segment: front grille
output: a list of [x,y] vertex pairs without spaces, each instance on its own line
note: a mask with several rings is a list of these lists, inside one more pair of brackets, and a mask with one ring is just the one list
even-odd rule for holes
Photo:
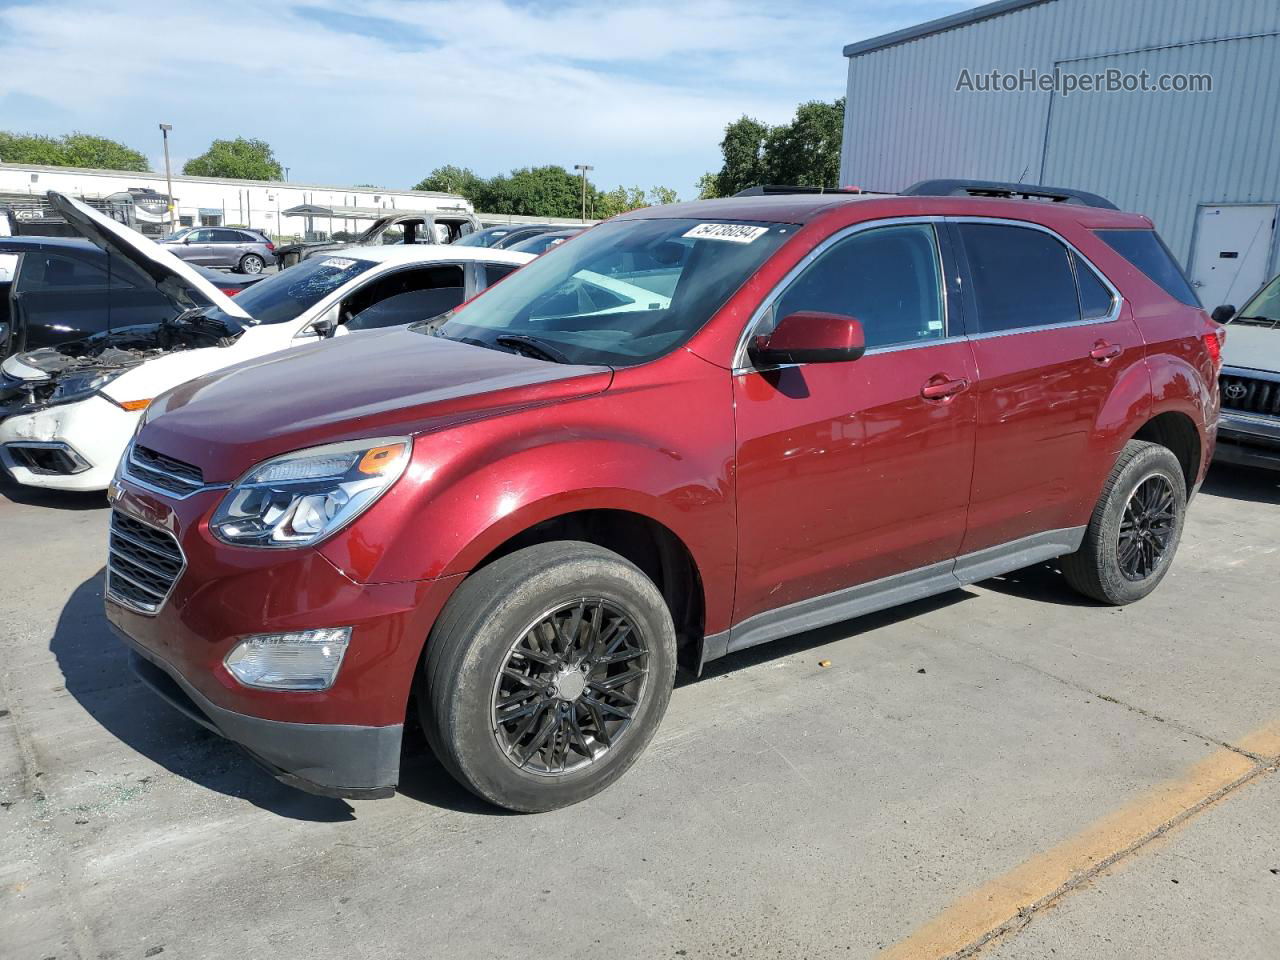
[[113,511],[110,526],[106,589],[109,596],[124,605],[144,613],[153,614],[158,611],[185,567],[185,559],[177,542],[171,534],[141,522],[118,511]]
[[88,470],[91,465],[85,461],[74,450],[62,443],[30,442],[32,443],[9,443],[6,448],[16,464],[25,468],[38,475],[62,476],[73,475]]
[[1230,373],[1223,373],[1220,378],[1220,391],[1223,408],[1241,412],[1273,416],[1280,416],[1280,381],[1261,379]]
[[202,472],[199,467],[166,456],[134,443],[129,449],[126,470],[131,477],[148,485],[181,497],[198,491],[204,484]]

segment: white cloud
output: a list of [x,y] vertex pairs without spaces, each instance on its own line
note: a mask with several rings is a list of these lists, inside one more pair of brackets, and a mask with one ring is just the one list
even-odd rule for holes
[[63,133],[67,125],[121,139],[152,153],[159,119],[174,123],[175,153],[192,156],[215,136],[258,136],[270,141],[296,180],[410,184],[435,166],[452,161],[488,174],[526,164],[592,162],[602,185],[668,183],[688,195],[698,174],[717,165],[722,126],[744,112],[774,122],[785,119],[800,100],[834,98],[844,91],[843,43],[965,5],[948,0],[912,10],[880,0],[856,10],[723,1],[523,4],[508,0],[370,0],[357,8],[341,0],[316,0],[294,7],[243,0],[149,2],[118,0],[107,8],[95,0],[45,0],[38,4],[0,7],[0,124],[47,133]]

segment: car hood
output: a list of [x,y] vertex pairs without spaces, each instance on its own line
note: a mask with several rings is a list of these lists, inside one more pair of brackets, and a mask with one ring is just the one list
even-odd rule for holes
[[280,352],[184,383],[155,400],[138,442],[165,455],[200,466],[208,483],[232,482],[253,465],[275,455],[320,444],[367,437],[424,433],[477,416],[602,392],[612,380],[611,367],[558,364],[462,343],[401,328],[355,334]]
[[1226,327],[1226,338],[1223,350],[1223,361],[1225,365],[1248,369],[1261,370],[1280,373],[1280,330],[1231,321]]
[[252,318],[199,272],[160,245],[75,199],[50,190],[48,200],[75,230],[100,248],[125,260],[144,275],[166,296],[182,307],[216,306],[228,315],[242,321],[252,322]]

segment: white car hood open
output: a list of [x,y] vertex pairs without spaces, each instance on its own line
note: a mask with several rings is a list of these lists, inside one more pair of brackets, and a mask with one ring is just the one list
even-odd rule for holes
[[141,234],[115,221],[75,199],[50,190],[47,197],[57,211],[83,236],[105,251],[128,261],[149,278],[163,294],[176,301],[192,307],[215,306],[227,315],[252,323],[252,317],[188,264]]

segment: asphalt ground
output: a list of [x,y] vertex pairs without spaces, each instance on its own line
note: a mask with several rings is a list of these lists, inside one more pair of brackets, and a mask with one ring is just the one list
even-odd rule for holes
[[1180,554],[1160,590],[1136,606],[1112,610],[1076,598],[1051,566],[1037,567],[912,605],[755,649],[715,663],[701,680],[682,679],[652,748],[616,786],[582,805],[545,815],[509,816],[473,800],[421,750],[408,756],[401,792],[390,800],[349,802],[312,797],[277,784],[233,747],[168,708],[134,680],[100,613],[107,512],[102,498],[37,495],[0,485],[0,954],[5,960],[225,957],[388,958],[947,957],[1161,960],[1280,957],[1280,475],[1216,468],[1192,508]]

